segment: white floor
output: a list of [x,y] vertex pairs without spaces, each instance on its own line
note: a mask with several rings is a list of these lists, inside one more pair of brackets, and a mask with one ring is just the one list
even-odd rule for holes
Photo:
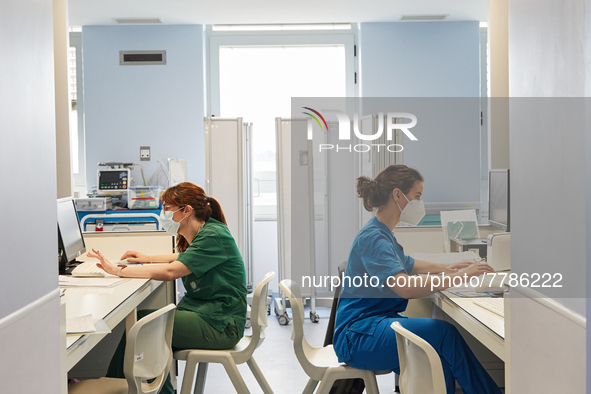
[[[274,392],[278,394],[301,394],[307,382],[308,378],[296,359],[291,340],[292,323],[286,326],[280,326],[274,312],[268,318],[267,336],[264,342],[254,353],[254,357],[259,366]],[[235,390],[223,367],[218,364],[210,364],[205,387],[205,393],[235,393]],[[308,318],[304,325],[306,338],[311,345],[319,347],[323,345],[330,312],[330,308],[316,308],[321,320],[317,323],[312,323]],[[246,364],[238,365],[240,372],[251,393],[263,393],[251,372]],[[394,385],[394,374],[377,376],[380,393],[393,393]],[[184,362],[179,362],[178,391],[179,393],[184,369]],[[244,334],[249,334],[251,330],[247,330]],[[463,392],[458,389],[457,393]],[[305,315],[308,316],[308,309]]]

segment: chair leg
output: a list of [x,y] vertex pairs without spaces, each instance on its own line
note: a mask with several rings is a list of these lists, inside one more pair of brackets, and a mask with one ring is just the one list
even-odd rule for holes
[[194,394],[203,394],[206,380],[206,376],[208,368],[208,363],[204,362],[199,362],[198,368],[197,371],[197,375],[195,383]]
[[193,383],[193,379],[195,378],[195,371],[197,362],[196,362],[189,356],[186,361],[183,379],[180,394],[190,394]]
[[379,394],[379,390],[377,384],[377,380],[375,374],[369,371],[363,379],[366,387],[366,393],[369,394]]
[[273,394],[272,390],[253,357],[251,357],[247,362],[248,365],[260,386],[265,394]]
[[322,379],[319,386],[316,394],[329,394],[332,387],[334,385],[335,379],[329,375],[327,377],[325,373],[324,379]]
[[307,384],[302,393],[303,394],[313,394],[315,389],[319,382],[315,380],[311,379],[310,378]]
[[235,363],[231,358],[222,363],[234,386],[238,394],[251,394],[241,376]]

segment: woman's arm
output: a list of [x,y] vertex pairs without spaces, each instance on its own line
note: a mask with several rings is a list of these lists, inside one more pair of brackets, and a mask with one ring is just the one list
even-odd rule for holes
[[[138,278],[148,278],[163,281],[168,281],[175,280],[190,274],[191,270],[180,261],[174,261],[165,265],[127,266],[121,270],[121,277]],[[115,274],[117,269],[115,266]]]
[[[174,280],[190,274],[191,270],[180,261],[174,261],[169,264],[156,265],[126,266],[120,270],[121,277],[136,278],[146,278],[167,281]],[[118,267],[113,264],[103,256],[101,252],[93,249],[93,253],[88,253],[89,258],[90,257],[96,258],[101,262],[96,265],[112,275],[117,275]]]
[[445,264],[429,262],[415,259],[413,268],[411,274],[439,273],[445,273],[447,274],[456,273],[459,269],[466,268],[475,263],[473,262],[468,262],[468,261],[451,264]]
[[444,290],[453,286],[454,278],[458,276],[466,280],[474,276],[479,276],[488,273],[495,273],[494,269],[487,264],[477,263],[473,263],[464,271],[460,273],[453,273],[446,275],[444,281],[439,275],[437,278],[429,277],[411,277],[404,272],[400,272],[387,280],[386,285],[393,291],[401,297],[406,299],[426,297],[439,291]]
[[178,257],[178,253],[171,254],[157,255],[147,255],[143,253],[136,251],[126,251],[120,260],[127,260],[128,262],[143,263],[169,263],[175,261]]

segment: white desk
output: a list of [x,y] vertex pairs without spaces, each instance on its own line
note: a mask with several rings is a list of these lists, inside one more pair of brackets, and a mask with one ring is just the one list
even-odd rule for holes
[[[67,289],[62,301],[65,305],[66,318],[69,318],[91,314],[93,319],[103,319],[111,330],[125,319],[127,330],[136,322],[136,308],[143,301],[164,282],[145,279],[131,279],[126,282],[114,287],[113,293],[107,294],[69,295]],[[67,372],[108,334],[91,334],[93,335],[71,336],[66,336],[66,358],[62,364]]]
[[[63,314],[62,318],[64,351],[62,355],[62,373],[67,380],[67,373],[108,334],[97,334],[78,336],[65,336],[65,318],[74,317],[92,314],[93,319],[103,319],[111,330],[124,320],[128,331],[136,320],[136,308],[141,304],[141,308],[150,309],[160,308],[170,303],[176,303],[177,294],[174,282],[162,282],[144,279],[133,279],[115,287],[114,292],[109,294],[69,295],[66,289],[66,295],[61,298]],[[117,261],[126,250],[138,250],[148,254],[165,254],[172,253],[174,249],[174,237],[164,231],[152,231],[154,232],[123,233],[85,233],[84,237],[87,250],[97,249],[113,261]],[[93,370],[84,370],[81,376],[90,377],[98,377],[97,373],[101,368],[93,362]],[[170,374],[176,375],[173,363]],[[85,256],[78,259],[83,261]],[[173,378],[173,385],[177,382]],[[97,349],[101,348],[100,344]]]
[[[502,360],[506,362],[505,339],[505,319],[498,315],[474,304],[473,299],[460,297],[446,291],[434,294],[433,302],[440,310],[444,312],[465,329],[498,357]],[[505,300],[505,304],[509,300]]]

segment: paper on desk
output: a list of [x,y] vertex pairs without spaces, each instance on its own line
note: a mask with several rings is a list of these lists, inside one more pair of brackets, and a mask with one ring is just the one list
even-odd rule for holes
[[78,317],[66,320],[66,331],[67,335],[82,335],[99,334],[110,333],[111,331],[103,320],[97,320],[93,322],[91,315],[86,315],[84,316]]
[[[66,290],[68,295],[79,295],[100,294],[110,294],[114,292],[114,287],[70,287]],[[63,289],[64,291],[67,289]]]
[[93,323],[92,319],[92,315],[89,314],[82,316],[66,319],[66,333],[87,333],[96,331],[96,328]]
[[59,277],[59,286],[62,287],[113,287],[125,282],[129,280],[129,278],[96,278],[76,277],[61,275]]
[[436,263],[447,264],[451,264],[464,261],[476,262],[480,262],[482,260],[478,254],[473,251],[465,251],[467,252],[441,253],[411,253],[410,256],[418,260],[426,261]]

